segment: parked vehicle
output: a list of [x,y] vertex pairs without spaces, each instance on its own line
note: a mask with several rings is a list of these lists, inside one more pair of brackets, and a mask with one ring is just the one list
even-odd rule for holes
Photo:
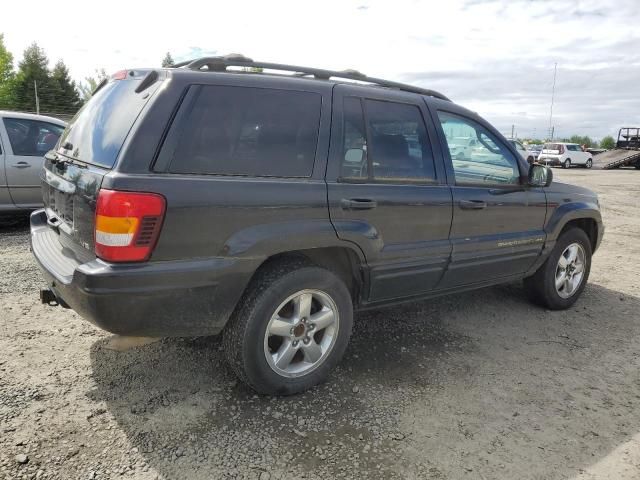
[[542,150],[543,146],[544,145],[535,145],[537,144],[531,145],[531,144],[526,147],[530,151],[534,161],[537,161]]
[[640,169],[640,127],[622,127],[619,131],[615,149],[600,153],[596,156],[595,163],[598,168],[609,169],[632,166],[636,169]]
[[0,214],[11,213],[23,210],[31,210],[42,207],[42,199],[40,173],[44,162],[44,154],[53,148],[66,125],[63,121],[47,116],[6,111],[0,111]]
[[509,143],[515,148],[518,153],[528,164],[532,164],[534,161],[534,157],[533,152],[524,147],[524,145],[519,141],[515,139],[508,139]]
[[[341,72],[252,61],[240,56],[202,58],[172,69],[132,70],[117,73],[93,95],[62,135],[57,149],[47,154],[43,179],[45,208],[31,214],[31,245],[49,286],[41,291],[42,302],[70,307],[101,328],[122,335],[179,336],[221,334],[228,362],[241,379],[260,393],[292,394],[321,382],[342,357],[350,336],[354,312],[522,279],[531,298],[550,309],[568,309],[582,293],[590,271],[591,256],[601,242],[603,228],[597,196],[587,189],[553,182],[550,168],[526,164],[507,140],[485,120],[435,91],[369,77],[353,71]],[[458,137],[475,139],[474,150],[458,156]],[[255,73],[259,70],[297,74]]]
[[575,165],[582,166],[586,168],[591,168],[593,164],[592,154],[582,150],[581,145],[570,143],[557,142],[545,144],[537,161],[546,165],[552,165],[561,166],[565,169]]

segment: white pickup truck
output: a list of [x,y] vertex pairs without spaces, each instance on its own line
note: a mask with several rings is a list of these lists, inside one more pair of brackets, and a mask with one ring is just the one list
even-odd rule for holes
[[5,111],[0,111],[0,213],[39,208],[42,204],[41,184],[40,175],[43,165],[45,153],[54,147],[66,125],[63,121],[55,118],[39,115]]

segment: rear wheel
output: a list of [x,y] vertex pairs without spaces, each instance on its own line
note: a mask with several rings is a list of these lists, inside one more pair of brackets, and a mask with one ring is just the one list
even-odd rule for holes
[[590,240],[584,231],[578,228],[571,228],[563,233],[559,238],[550,256],[534,275],[524,280],[525,289],[530,299],[539,304],[553,310],[559,310],[569,308],[580,296],[586,285],[590,271],[592,253]]
[[566,159],[563,164],[563,168],[567,169],[571,167],[571,161],[570,159]]
[[300,264],[285,264],[260,273],[258,278],[252,282],[225,330],[223,342],[227,358],[232,368],[242,381],[260,393],[288,395],[303,391],[322,382],[344,354],[350,336],[353,320],[352,301],[347,287],[336,275],[322,268]]
[[586,162],[585,166],[588,170],[589,169],[592,167],[592,159],[588,159]]

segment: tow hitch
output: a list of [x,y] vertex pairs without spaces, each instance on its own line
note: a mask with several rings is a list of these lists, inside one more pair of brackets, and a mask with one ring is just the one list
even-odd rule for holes
[[42,304],[46,304],[50,306],[58,306],[62,303],[58,299],[53,290],[49,288],[41,288],[40,291],[40,299]]

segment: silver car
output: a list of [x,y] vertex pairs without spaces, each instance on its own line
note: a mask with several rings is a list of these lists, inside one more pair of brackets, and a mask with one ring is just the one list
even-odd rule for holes
[[45,153],[53,148],[67,124],[59,119],[40,115],[5,111],[0,111],[0,213],[22,210],[28,210],[41,207],[42,202],[40,174],[42,170]]

